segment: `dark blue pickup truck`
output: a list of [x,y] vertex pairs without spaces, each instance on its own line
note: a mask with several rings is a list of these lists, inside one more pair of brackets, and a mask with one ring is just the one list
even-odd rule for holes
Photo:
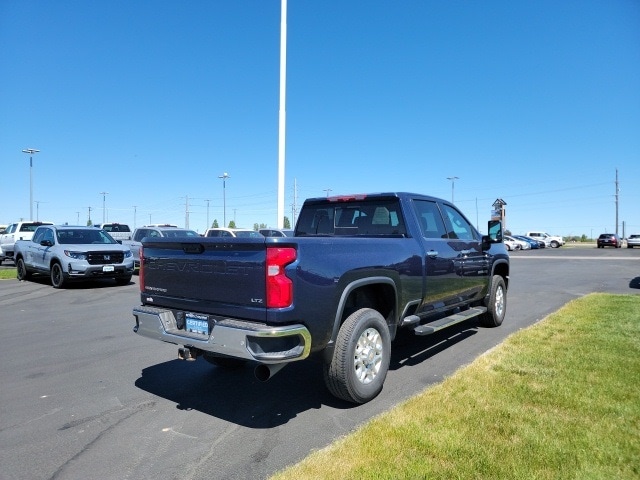
[[482,326],[499,327],[505,315],[509,274],[509,258],[503,243],[501,222],[489,221],[487,236],[481,235],[455,206],[441,199],[410,193],[382,193],[310,199],[303,204],[293,237],[144,239],[141,254],[140,287],[142,304],[133,310],[136,334],[178,345],[180,359],[194,360],[199,356],[221,367],[232,367],[254,361],[256,377],[265,380],[289,363],[316,354],[323,356],[325,383],[333,395],[350,402],[365,403],[380,393],[388,370],[392,341],[402,334],[426,335],[476,316]]

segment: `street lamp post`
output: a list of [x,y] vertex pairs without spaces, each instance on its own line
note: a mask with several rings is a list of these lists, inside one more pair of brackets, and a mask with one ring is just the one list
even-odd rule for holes
[[223,227],[226,227],[226,179],[231,177],[225,172],[221,175],[217,177],[223,180]]
[[104,192],[99,192],[102,196],[103,194],[103,216],[102,223],[104,224],[106,221],[106,195],[110,192],[102,191]]
[[30,155],[30,220],[33,220],[33,177],[32,173],[33,169],[33,163],[32,161],[33,155],[41,151],[37,149],[27,148],[29,149],[23,149],[22,152]]
[[459,177],[455,176],[451,176],[453,177],[448,177],[446,178],[452,182],[452,203],[454,203],[454,186],[455,180],[459,179]]

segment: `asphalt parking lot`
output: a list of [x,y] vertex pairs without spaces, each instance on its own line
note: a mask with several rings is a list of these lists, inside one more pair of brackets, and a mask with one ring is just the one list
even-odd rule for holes
[[[0,340],[0,477],[11,479],[69,479],[90,478],[113,479],[234,479],[263,478],[349,432],[362,423],[440,380],[500,343],[509,334],[533,324],[571,300],[595,291],[640,295],[640,249],[567,248],[513,252],[507,312],[503,326],[496,329],[479,328],[473,321],[394,349],[391,367],[383,393],[369,404],[357,406],[338,401],[324,389],[319,361],[300,362],[287,367],[265,384],[254,379],[251,367],[232,372],[219,369],[203,361],[187,362],[176,360],[177,347],[133,335],[132,308],[140,302],[136,276],[129,286],[118,287],[110,281],[73,285],[68,289],[54,290],[46,279],[27,282],[0,280],[0,322],[4,330]],[[13,267],[6,261],[2,268]]]

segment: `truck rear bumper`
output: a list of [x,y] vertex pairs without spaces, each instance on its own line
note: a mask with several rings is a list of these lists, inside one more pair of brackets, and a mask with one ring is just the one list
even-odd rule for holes
[[300,324],[280,327],[272,327],[262,323],[250,322],[229,318],[217,319],[207,335],[187,332],[184,328],[178,328],[176,316],[172,310],[141,306],[133,309],[135,320],[134,332],[140,335],[172,344],[194,347],[201,350],[231,357],[257,361],[266,364],[274,364],[301,360],[308,357],[311,347],[311,336],[307,328]]

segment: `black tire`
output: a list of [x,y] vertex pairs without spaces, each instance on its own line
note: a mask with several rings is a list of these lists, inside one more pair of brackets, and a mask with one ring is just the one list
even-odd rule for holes
[[65,283],[65,278],[63,270],[61,264],[55,261],[51,266],[50,273],[51,282],[53,287],[57,289],[62,288]]
[[487,312],[481,316],[480,322],[483,327],[497,327],[501,325],[505,317],[507,304],[507,291],[505,282],[503,277],[499,275],[494,275],[492,278],[489,297],[486,303]]
[[129,276],[117,277],[115,280],[117,285],[122,286],[128,285],[131,281],[132,277],[132,275],[127,275]]
[[17,259],[16,264],[16,271],[17,279],[20,281],[28,280],[31,276],[31,273],[27,268],[22,257],[21,257]]
[[208,362],[219,367],[227,369],[237,369],[243,367],[247,362],[248,360],[231,357],[221,356],[206,352],[203,354],[203,358]]
[[551,247],[554,248],[558,248],[560,246],[559,242],[555,241],[552,241],[550,244]]
[[351,402],[360,404],[368,402],[377,396],[382,390],[390,362],[391,346],[389,330],[385,320],[378,311],[368,308],[362,308],[351,314],[345,321],[339,331],[331,362],[324,365],[324,377],[325,383],[330,392],[338,398]]

